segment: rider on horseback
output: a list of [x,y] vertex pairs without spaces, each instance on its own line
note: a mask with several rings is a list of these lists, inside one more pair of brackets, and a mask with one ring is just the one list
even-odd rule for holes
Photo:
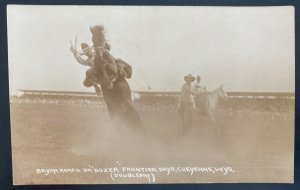
[[120,59],[116,59],[110,54],[109,50],[106,46],[106,41],[104,33],[104,27],[101,25],[96,25],[90,28],[92,35],[92,40],[94,48],[95,53],[94,66],[97,72],[97,77],[99,81],[103,94],[103,98],[106,104],[112,123],[117,126],[123,125],[140,127],[140,117],[132,102],[130,86],[125,78],[130,78],[132,73],[131,66],[124,61]]
[[200,84],[201,82],[201,77],[199,76],[196,77],[196,82],[194,84],[192,88],[192,92],[196,95],[197,94],[199,94],[207,92],[207,91],[206,87],[205,87]]
[[[94,86],[95,90],[98,95],[100,95],[101,91],[99,86],[99,82],[97,76],[97,71],[95,68],[94,61],[95,55],[93,50],[91,46],[90,48],[86,43],[81,43],[82,53],[78,53],[71,45],[70,49],[74,56],[74,57],[78,63],[82,65],[91,67],[91,68],[87,70],[86,75],[84,82],[83,81],[84,86],[89,87]],[[106,63],[106,69],[109,71],[111,80],[110,88],[112,88],[113,82],[117,77],[123,77],[130,78],[132,73],[132,71],[131,67],[128,63],[121,59],[116,59],[112,56],[109,54],[110,46],[108,43],[105,43],[105,52],[103,57]],[[84,59],[80,56],[86,56],[87,58],[88,59]]]
[[[86,77],[83,83],[85,85],[83,86],[89,87],[94,86],[96,93],[99,95],[101,91],[99,86],[99,82],[97,80],[95,67],[94,69],[94,53],[90,47],[85,43],[81,43],[82,53],[78,53],[71,45],[71,48],[70,49],[74,56],[74,57],[78,63],[82,65],[92,67],[86,71]],[[85,56],[88,58],[86,59],[82,58],[81,56]]]

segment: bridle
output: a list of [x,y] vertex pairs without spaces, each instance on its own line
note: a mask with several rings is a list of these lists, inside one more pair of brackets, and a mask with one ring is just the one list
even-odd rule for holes
[[103,58],[103,53],[107,51],[107,49],[103,46],[93,46],[90,48],[93,48],[95,52],[95,54],[99,53],[100,57]]

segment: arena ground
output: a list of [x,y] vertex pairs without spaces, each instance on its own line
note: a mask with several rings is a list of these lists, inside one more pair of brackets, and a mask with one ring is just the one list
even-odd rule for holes
[[155,168],[162,167],[230,167],[235,171],[226,174],[222,173],[207,173],[195,172],[194,174],[178,172],[167,175],[163,173],[155,173],[155,183],[236,182],[284,182],[289,183],[293,181],[294,120],[294,113],[282,113],[273,115],[260,113],[246,114],[233,114],[226,111],[218,110],[216,116],[221,133],[217,133],[212,124],[207,118],[197,118],[192,129],[184,136],[175,110],[139,110],[142,118],[143,126],[142,130],[112,127],[105,109],[99,107],[77,106],[11,104],[11,125],[13,153],[13,176],[14,184],[92,184],[115,183],[148,183],[147,178],[120,178],[113,180],[110,175],[104,173],[100,174],[74,173],[45,175],[37,173],[37,169],[56,168],[84,168],[93,167],[98,168],[117,167],[151,167]]

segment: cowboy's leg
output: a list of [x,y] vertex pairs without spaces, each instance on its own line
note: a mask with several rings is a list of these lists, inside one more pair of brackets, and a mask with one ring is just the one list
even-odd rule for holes
[[189,120],[188,115],[189,113],[187,108],[185,106],[184,115],[184,120],[183,131],[185,135],[188,131],[189,126],[189,122],[188,118]]
[[196,95],[197,103],[198,114],[201,115],[203,114],[203,102],[201,94],[198,94]]
[[184,109],[183,104],[180,98],[177,105],[177,109],[176,110],[180,118],[180,127],[183,128],[184,126],[184,117],[185,119],[184,114]]
[[117,63],[118,75],[118,76],[124,78],[128,78],[127,74],[122,65],[118,64]]
[[190,107],[187,111],[187,130],[190,130],[192,126],[192,113],[193,115],[192,110]]
[[190,109],[189,113],[190,112],[189,116],[190,126],[191,128],[192,126],[193,120],[193,116],[194,112],[193,109]]

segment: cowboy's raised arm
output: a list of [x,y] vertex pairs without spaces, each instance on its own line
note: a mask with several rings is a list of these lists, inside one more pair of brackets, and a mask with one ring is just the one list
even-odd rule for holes
[[72,47],[70,49],[73,54],[74,57],[78,63],[85,66],[89,66],[88,62],[81,58],[78,54],[76,50]]

